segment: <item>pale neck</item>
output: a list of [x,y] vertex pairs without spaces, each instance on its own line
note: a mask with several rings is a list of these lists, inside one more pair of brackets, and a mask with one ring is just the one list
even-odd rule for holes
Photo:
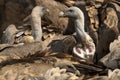
[[75,22],[75,27],[76,27],[85,32],[84,27],[84,18],[79,18],[81,19],[76,19]]
[[32,18],[33,27],[36,28],[38,28],[38,25],[40,29],[41,27],[41,16],[33,15]]
[[35,41],[41,41],[42,35],[41,20],[41,16],[37,15],[33,15],[35,16],[32,16],[32,34],[33,36]]
[[84,18],[82,19],[76,19],[75,22],[75,29],[77,34],[78,42],[85,43],[86,41],[86,33],[84,29]]

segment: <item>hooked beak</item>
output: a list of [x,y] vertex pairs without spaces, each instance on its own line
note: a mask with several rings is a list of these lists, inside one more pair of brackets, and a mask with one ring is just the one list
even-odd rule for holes
[[62,11],[59,13],[59,17],[65,17],[65,13]]
[[49,9],[46,9],[46,13],[48,16],[50,12]]
[[47,10],[45,11],[49,13],[50,12],[49,9],[45,9]]

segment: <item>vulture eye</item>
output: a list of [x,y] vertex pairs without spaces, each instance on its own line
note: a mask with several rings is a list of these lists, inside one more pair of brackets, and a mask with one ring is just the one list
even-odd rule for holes
[[47,9],[43,7],[42,9],[43,11]]
[[68,10],[71,12],[73,12],[73,10]]

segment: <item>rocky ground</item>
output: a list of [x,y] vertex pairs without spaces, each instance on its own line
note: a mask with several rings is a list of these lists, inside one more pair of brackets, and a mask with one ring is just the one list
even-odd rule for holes
[[[30,20],[28,18],[31,13],[32,9],[37,5],[39,5],[45,7],[49,9],[49,14],[43,17],[42,20],[42,27],[43,33],[42,42],[30,43],[29,43],[22,45],[4,44],[0,44],[0,80],[100,80],[119,80],[120,76],[120,70],[118,69],[120,65],[116,65],[116,64],[120,64],[119,61],[119,48],[120,48],[119,44],[120,40],[118,36],[119,36],[120,26],[120,1],[118,0],[0,0],[0,38],[1,42],[2,42],[4,30],[9,26],[12,24],[17,27],[18,30],[25,30],[24,35],[28,35],[32,33],[29,31],[31,24],[30,25]],[[63,18],[59,18],[59,12],[66,9],[71,6],[76,6],[78,7],[84,12],[85,16],[85,29],[93,39],[96,46],[96,51],[95,55],[94,62],[88,62],[90,61],[84,62],[84,61],[80,59],[72,53],[72,49],[76,42],[75,41],[72,35],[75,31],[73,26],[74,26],[71,19],[70,20]],[[113,60],[117,61],[119,63],[113,64],[109,63]],[[101,60],[102,64],[98,62]]]

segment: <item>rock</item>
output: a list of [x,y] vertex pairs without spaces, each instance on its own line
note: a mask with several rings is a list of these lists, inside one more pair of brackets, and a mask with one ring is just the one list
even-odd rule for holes
[[119,65],[120,67],[120,44],[119,46],[120,42],[120,37],[119,35],[117,40],[116,38],[112,43],[111,41],[110,48],[110,53],[109,53],[104,57],[101,59],[100,58],[100,62],[102,62],[106,67],[114,69],[116,68],[120,68]]
[[[15,24],[16,26],[21,25],[23,24],[23,20],[26,16],[30,14],[32,9],[35,5],[35,4],[34,0],[15,0],[3,1],[4,0],[1,0],[0,4],[2,4],[3,4],[3,5],[2,5],[1,5],[1,9],[0,14],[2,15],[1,19],[2,21],[0,23],[1,23],[0,26],[0,38],[2,35],[2,33],[6,28],[8,26],[11,24]],[[2,1],[5,2],[3,3],[5,4],[2,3]]]
[[[66,5],[59,3],[61,2],[57,2],[53,0],[48,0],[50,1],[46,0],[42,1],[44,0],[35,0],[37,5],[41,5],[41,6],[45,7],[50,10],[49,15],[48,14],[45,18],[50,25],[50,23],[55,26],[52,27],[55,27],[61,30],[62,34],[64,32],[68,25],[68,23],[67,19],[59,18],[59,12],[67,8],[67,6],[64,6]],[[54,16],[53,14],[54,12]]]
[[116,40],[119,34],[118,24],[119,20],[118,17],[118,13],[116,12],[116,8],[112,7],[115,6],[110,3],[115,3],[113,2],[109,3],[110,2],[107,2],[111,5],[106,6],[104,9],[102,8],[103,7],[105,6],[102,6],[101,8],[100,12],[99,12],[101,16],[100,21],[101,21],[98,31],[99,35],[97,36],[99,37],[98,44],[96,51],[96,58],[97,60],[95,61],[98,61],[107,54],[109,53],[109,46],[112,41],[114,41],[115,38]]
[[15,40],[15,35],[18,31],[18,30],[15,25],[11,24],[12,25],[9,25],[3,33],[1,41],[2,44],[14,44]]
[[112,71],[110,69],[108,72],[108,76],[109,80],[119,80],[120,78],[120,70],[118,69],[116,69]]

